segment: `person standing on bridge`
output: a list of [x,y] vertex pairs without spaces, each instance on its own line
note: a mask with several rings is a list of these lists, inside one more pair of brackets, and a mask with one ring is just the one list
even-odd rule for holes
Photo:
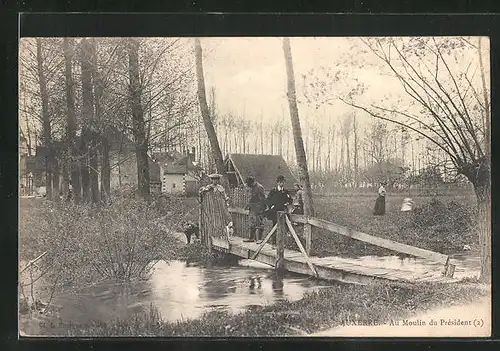
[[248,177],[245,182],[249,189],[250,193],[250,200],[245,209],[249,210],[250,230],[250,234],[249,239],[245,239],[242,241],[247,242],[256,241],[257,243],[261,242],[263,238],[264,222],[263,212],[265,209],[265,200],[266,200],[264,187],[256,181],[254,177]]
[[[270,191],[266,200],[267,206],[266,214],[268,219],[272,220],[272,226],[274,227],[277,222],[277,213],[280,211],[287,211],[287,206],[292,204],[293,200],[287,189],[284,188],[285,180],[284,175],[279,175],[276,180],[277,186]],[[271,242],[274,246],[276,243],[276,235],[273,235]]]
[[293,201],[293,214],[297,214],[302,215],[304,214],[304,200],[303,202],[304,195],[304,191],[302,185],[298,183],[295,183],[296,194],[295,195]]
[[213,191],[220,193],[224,199],[226,203],[226,206],[229,207],[229,197],[228,197],[224,188],[220,183],[220,180],[222,176],[219,174],[212,174],[208,176],[211,180],[211,184],[208,185],[200,188],[199,193],[200,199],[206,192]]

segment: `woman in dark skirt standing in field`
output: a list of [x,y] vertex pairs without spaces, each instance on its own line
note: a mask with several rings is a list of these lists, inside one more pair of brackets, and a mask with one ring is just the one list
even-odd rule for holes
[[378,190],[378,196],[376,200],[374,211],[374,215],[384,215],[385,213],[385,198],[386,192],[385,185],[386,187],[386,182],[382,182],[381,185]]

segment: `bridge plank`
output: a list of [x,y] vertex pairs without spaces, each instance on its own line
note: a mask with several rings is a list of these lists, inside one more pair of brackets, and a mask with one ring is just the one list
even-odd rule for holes
[[[310,218],[303,215],[290,214],[289,217],[291,221],[304,224],[308,224],[342,235],[377,246],[386,248],[394,251],[403,253],[432,260],[443,264],[447,264],[448,256],[440,253],[396,242],[391,240],[378,237],[364,233],[324,220],[316,218]],[[243,215],[248,215],[250,211],[237,207],[230,207],[228,212]]]
[[414,256],[429,259],[444,264],[448,261],[448,256],[443,254],[431,251],[396,242],[391,240],[377,237],[367,234],[327,221],[315,218],[309,218],[307,222],[312,225],[333,232],[377,246],[386,248],[394,251],[408,254]]
[[[374,280],[397,281],[401,281],[413,283],[421,281],[448,281],[437,272],[415,272],[407,270],[368,266],[362,266],[360,261],[352,259],[348,259],[331,256],[329,257],[316,257],[312,256],[309,261],[313,263],[320,279],[350,282],[351,283],[366,284]],[[311,271],[306,259],[300,251],[285,249],[285,269],[300,274],[310,275]],[[243,238],[234,236],[230,239],[229,252],[243,258],[250,258],[258,248],[258,244],[251,242],[249,243],[243,242]],[[256,261],[273,266],[275,265],[276,255],[276,249],[267,243],[256,257]],[[219,244],[219,240],[213,240],[214,245]],[[225,246],[221,239],[220,245]]]

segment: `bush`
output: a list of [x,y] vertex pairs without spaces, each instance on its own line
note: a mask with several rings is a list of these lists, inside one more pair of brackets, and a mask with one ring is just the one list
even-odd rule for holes
[[471,245],[477,241],[475,233],[476,223],[475,219],[477,215],[474,206],[466,205],[453,201],[445,203],[436,199],[434,199],[429,202],[415,208],[410,224],[410,227],[417,229],[425,240],[436,243],[434,245],[448,251],[459,251],[463,249],[464,245]]
[[[41,260],[43,273],[52,280],[77,286],[107,279],[126,281],[147,276],[155,261],[170,258],[180,244],[169,233],[158,226],[158,220],[161,215],[155,201],[149,202],[125,195],[113,197],[113,204],[100,206],[89,204],[76,205],[71,203],[43,201],[37,206],[21,209],[20,238],[21,259],[32,259],[47,250],[47,255]],[[172,230],[178,226],[179,218],[175,207],[160,219],[164,228]]]

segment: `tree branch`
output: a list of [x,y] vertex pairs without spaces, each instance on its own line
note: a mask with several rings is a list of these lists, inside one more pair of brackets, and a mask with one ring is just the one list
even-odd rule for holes
[[456,156],[431,137],[419,130],[404,123],[391,119],[381,116],[373,112],[362,106],[357,105],[351,102],[349,102],[341,98],[339,99],[348,105],[362,110],[366,112],[373,117],[393,123],[394,123],[409,129],[424,137],[426,139],[430,141],[441,149],[447,154],[448,154],[457,166],[460,164]]

